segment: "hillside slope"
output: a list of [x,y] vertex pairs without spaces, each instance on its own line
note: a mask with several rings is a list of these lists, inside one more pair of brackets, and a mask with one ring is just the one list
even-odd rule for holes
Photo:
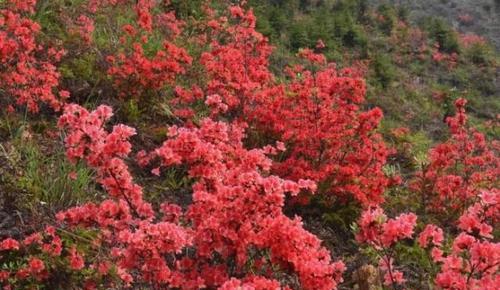
[[32,290],[67,289],[204,289],[211,290],[258,289],[329,290],[340,289],[500,289],[500,143],[499,54],[484,37],[458,32],[443,19],[429,18],[414,22],[406,9],[390,4],[370,6],[368,0],[250,0],[189,0],[0,0],[0,289]]
[[465,33],[475,33],[489,38],[495,45],[498,50],[500,47],[500,1],[494,0],[421,0],[417,1],[409,0],[370,0],[374,4],[389,3],[408,7],[411,19],[417,22],[429,16],[433,16],[442,17],[456,29]]

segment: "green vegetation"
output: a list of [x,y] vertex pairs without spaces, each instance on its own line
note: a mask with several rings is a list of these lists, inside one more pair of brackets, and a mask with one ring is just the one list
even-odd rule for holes
[[[14,116],[4,116],[0,122],[1,134],[0,143],[0,162],[2,166],[0,170],[0,189],[4,194],[4,206],[6,210],[13,208],[34,215],[52,214],[62,209],[82,203],[86,201],[99,199],[99,194],[96,185],[93,181],[94,175],[91,170],[81,164],[72,164],[68,162],[64,152],[57,151],[59,141],[58,134],[47,129],[54,125],[40,119],[26,120],[18,119]],[[57,138],[46,138],[52,134]]]

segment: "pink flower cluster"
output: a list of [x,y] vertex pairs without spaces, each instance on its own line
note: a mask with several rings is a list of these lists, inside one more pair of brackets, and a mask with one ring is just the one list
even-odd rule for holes
[[82,15],[77,19],[76,23],[78,27],[78,32],[83,41],[87,44],[91,44],[92,42],[92,35],[95,29],[94,25],[94,21],[90,18],[84,15]]
[[466,48],[468,48],[477,45],[484,45],[488,42],[487,41],[485,38],[475,34],[461,34],[459,38],[460,43]]
[[377,248],[387,248],[392,246],[400,240],[412,237],[416,223],[417,217],[414,213],[402,214],[398,217],[394,219],[388,219],[381,208],[374,208],[363,212],[360,218],[359,223],[360,229],[356,236],[357,241],[370,244]]
[[[116,125],[110,133],[105,130],[104,125],[112,115],[111,107],[101,106],[94,111],[90,112],[77,105],[71,104],[66,106],[64,113],[59,120],[59,126],[67,129],[68,134],[65,140],[68,158],[73,161],[82,159],[97,172],[97,180],[107,192],[112,199],[108,199],[97,205],[92,203],[77,207],[58,213],[57,217],[60,221],[72,226],[91,227],[103,232],[97,243],[110,248],[110,259],[117,265],[120,276],[126,284],[138,283],[142,281],[158,284],[180,285],[182,280],[178,274],[173,273],[176,264],[169,263],[164,259],[164,255],[175,255],[191,244],[190,230],[177,225],[178,221],[162,221],[154,222],[155,214],[151,205],[143,200],[142,188],[134,182],[131,174],[124,160],[129,154],[132,149],[128,139],[135,134],[135,129],[122,125]],[[71,252],[71,268],[82,268],[82,257]],[[133,277],[130,271],[139,271],[140,275]]]
[[[151,153],[147,159],[159,158],[162,167],[187,164],[189,176],[198,181],[193,186],[193,204],[188,208],[187,217],[193,222],[194,237],[193,244],[197,249],[197,257],[191,260],[193,269],[211,269],[207,274],[217,272],[216,277],[230,277],[234,275],[228,266],[234,258],[236,262],[236,271],[240,271],[250,257],[250,253],[255,252],[253,259],[261,260],[255,267],[255,273],[265,273],[273,264],[288,265],[282,270],[296,272],[304,289],[333,289],[340,280],[344,268],[342,262],[332,263],[328,251],[320,246],[320,242],[316,237],[304,230],[298,218],[291,220],[282,213],[286,192],[296,195],[302,190],[315,190],[315,183],[301,179],[297,183],[266,174],[271,167],[271,161],[265,155],[264,149],[245,150],[242,143],[243,131],[240,126],[204,119],[199,128],[183,128],[171,127],[169,131],[170,138],[162,146]],[[216,266],[211,259],[215,255],[219,256],[220,261]],[[259,253],[269,252],[272,258],[268,260]],[[214,280],[208,276],[204,279]],[[212,281],[217,285],[219,281]]]
[[191,59],[184,49],[180,48],[165,40],[162,50],[159,50],[154,57],[150,58],[144,54],[144,50],[141,44],[137,42],[133,44],[133,50],[130,54],[120,53],[115,57],[110,55],[107,59],[112,66],[107,73],[115,80],[115,85],[128,95],[139,95],[149,89],[160,89],[169,84],[173,84],[177,76],[185,72],[185,65],[191,64]]
[[[421,231],[416,240],[419,247],[428,251],[431,262],[439,269],[436,275],[432,277],[436,285],[442,289],[455,289],[459,290],[472,289],[497,289],[500,285],[500,279],[498,275],[500,264],[500,243],[493,241],[492,229],[500,220],[500,190],[484,191],[479,195],[479,200],[467,209],[458,220],[457,227],[461,232],[452,240],[451,249],[448,249],[443,230],[434,224],[429,224]],[[412,214],[403,214],[394,219],[388,219],[380,208],[364,211],[358,223],[359,230],[356,236],[358,242],[370,245],[380,256],[380,268],[384,273],[384,280],[386,285],[401,284],[405,282],[402,272],[394,268],[393,261],[398,256],[394,248],[395,244],[403,239],[411,239],[416,223],[416,216]],[[398,267],[403,268],[405,264]]]
[[360,243],[365,243],[373,247],[377,252],[380,258],[380,268],[384,274],[384,284],[388,285],[401,284],[405,281],[402,272],[394,268],[393,261],[395,254],[395,244],[405,239],[411,239],[413,235],[417,220],[417,216],[413,213],[403,214],[393,219],[388,219],[381,208],[372,208],[363,212],[358,222],[359,229],[356,235],[356,240]]
[[500,221],[500,191],[494,190],[492,191],[483,191],[479,197],[479,201],[471,206],[459,219],[457,227],[463,231],[453,240],[451,253],[444,257],[433,255],[434,262],[441,263],[441,271],[436,277],[436,284],[443,289],[498,289],[500,286],[500,277],[498,273],[500,265],[500,243],[493,241],[492,231],[494,226]]
[[[18,265],[17,269],[0,270],[0,284],[5,290],[17,289],[16,286],[24,285],[25,281],[32,280],[39,283],[47,279],[50,275],[50,267],[42,260],[42,256],[46,259],[52,260],[60,258],[58,261],[62,263],[71,263],[71,257],[63,253],[63,245],[61,237],[57,233],[54,227],[48,226],[43,233],[36,233],[28,236],[23,240],[18,241],[11,238],[7,238],[0,242],[0,261],[5,254],[20,254],[36,247],[37,253],[33,255],[26,255],[25,259],[20,259]],[[12,284],[8,281],[19,281],[19,284]],[[74,250],[75,255],[79,254]]]

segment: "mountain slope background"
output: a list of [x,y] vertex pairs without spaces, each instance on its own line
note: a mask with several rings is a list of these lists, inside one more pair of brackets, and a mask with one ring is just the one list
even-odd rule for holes
[[496,0],[423,0],[416,1],[407,0],[371,0],[373,6],[385,3],[396,5],[404,6],[408,8],[410,12],[410,17],[413,21],[418,22],[430,16],[440,17],[444,19],[454,28],[461,32],[468,33],[475,33],[487,37],[499,50],[500,46],[500,1]]

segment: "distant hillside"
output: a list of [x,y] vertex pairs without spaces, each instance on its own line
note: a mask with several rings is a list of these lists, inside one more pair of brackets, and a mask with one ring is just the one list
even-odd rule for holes
[[456,29],[461,32],[465,33],[472,32],[486,37],[495,45],[497,49],[500,49],[500,0],[369,0],[376,4],[389,3],[408,7],[410,12],[410,18],[414,21],[419,22],[424,18],[430,16],[442,17]]
[[[451,104],[459,97],[468,98],[472,120],[478,125],[496,120],[500,110],[499,53],[485,35],[498,35],[498,20],[492,15],[499,10],[500,0],[479,0],[475,1],[443,0],[384,1],[380,0],[249,0],[249,4],[253,7],[257,17],[257,29],[265,35],[276,48],[272,58],[272,66],[281,71],[282,67],[293,63],[296,53],[302,48],[316,49],[319,39],[324,46],[319,50],[340,67],[355,66],[365,72],[368,88],[367,98],[369,107],[378,106],[385,112],[384,126],[387,130],[400,126],[423,132],[432,139],[443,138],[444,121],[453,111]],[[490,133],[496,138],[500,136],[498,130]]]

